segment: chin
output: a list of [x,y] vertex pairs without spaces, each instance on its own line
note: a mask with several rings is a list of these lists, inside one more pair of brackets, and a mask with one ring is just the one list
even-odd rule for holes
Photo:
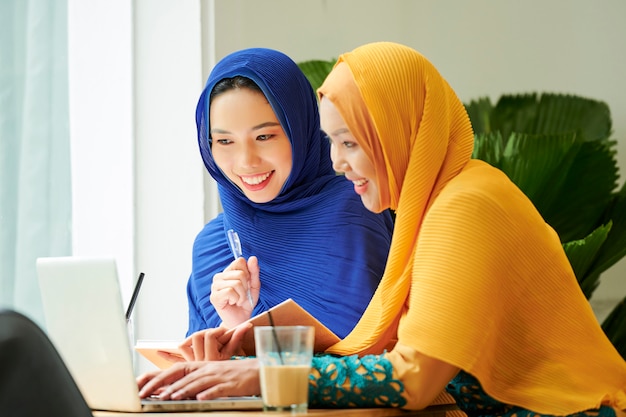
[[362,198],[362,202],[366,209],[369,211],[376,213],[380,213],[384,210],[377,201],[375,202],[372,201],[368,199],[366,200]]
[[272,201],[272,199],[260,198],[250,198],[248,195],[248,199],[254,203],[260,204],[267,203],[271,201]]
[[265,195],[263,196],[257,194],[253,195],[247,194],[246,195],[247,198],[254,203],[261,204],[270,202],[275,199],[278,195],[279,194],[273,194],[270,196]]

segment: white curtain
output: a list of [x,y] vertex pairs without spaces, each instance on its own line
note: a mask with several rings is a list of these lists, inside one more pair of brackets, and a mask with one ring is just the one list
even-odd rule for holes
[[25,314],[43,325],[40,294],[36,276],[35,261],[37,257],[71,254],[71,200],[68,95],[67,34],[67,0],[0,0],[0,308],[12,308]]

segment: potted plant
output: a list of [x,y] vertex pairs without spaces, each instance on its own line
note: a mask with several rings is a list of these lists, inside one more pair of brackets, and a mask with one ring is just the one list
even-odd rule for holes
[[[612,121],[608,106],[603,102],[573,95],[544,93],[531,93],[514,95],[502,95],[494,106],[488,98],[480,98],[465,105],[475,131],[475,144],[473,157],[483,160],[499,168],[509,176],[532,201],[545,219],[557,231],[584,294],[589,299],[598,285],[601,274],[626,255],[626,182],[619,190],[617,184],[619,176],[616,158],[615,141],[611,139]],[[626,295],[602,323],[602,328],[622,356],[626,359]],[[319,87],[334,64],[335,60],[312,60],[298,63],[315,90]]]

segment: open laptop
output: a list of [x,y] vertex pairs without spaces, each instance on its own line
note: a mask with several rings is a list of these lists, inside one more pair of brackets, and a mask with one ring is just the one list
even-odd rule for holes
[[107,258],[51,257],[37,259],[37,269],[48,335],[68,367],[87,403],[93,410],[122,411],[130,412],[167,411],[244,410],[262,409],[261,397],[232,397],[209,400],[166,401],[153,399],[140,400],[133,367],[132,347],[129,341],[115,260]]

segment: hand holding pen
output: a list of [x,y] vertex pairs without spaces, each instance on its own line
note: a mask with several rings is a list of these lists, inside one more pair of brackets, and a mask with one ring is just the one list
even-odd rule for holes
[[[227,232],[228,241],[235,260],[243,256],[242,252],[241,243],[239,239],[238,235],[233,229],[229,229]],[[254,303],[251,294],[250,284],[248,281],[247,290],[247,297],[250,304],[251,308],[254,308]]]

